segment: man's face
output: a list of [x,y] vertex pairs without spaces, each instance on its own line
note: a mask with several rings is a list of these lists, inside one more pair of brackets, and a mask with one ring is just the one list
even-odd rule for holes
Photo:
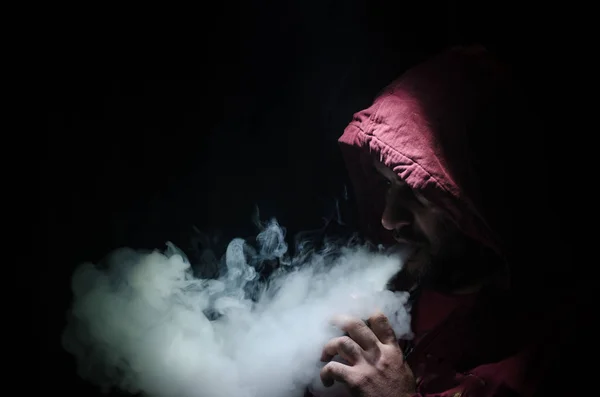
[[381,222],[384,228],[390,231],[391,235],[400,248],[406,249],[410,252],[405,265],[408,271],[413,274],[422,273],[430,267],[437,257],[456,254],[455,250],[464,245],[460,243],[462,234],[458,229],[446,216],[444,212],[413,190],[390,169],[378,161],[374,161],[374,165],[377,171],[382,178],[382,182],[388,185],[385,201],[385,205],[381,218]]

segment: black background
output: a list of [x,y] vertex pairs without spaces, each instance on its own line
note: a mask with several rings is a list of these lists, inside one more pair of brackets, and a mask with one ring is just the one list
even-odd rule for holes
[[572,210],[581,198],[579,189],[586,180],[576,155],[586,134],[575,124],[583,106],[577,90],[584,79],[579,38],[564,26],[571,20],[565,10],[552,10],[531,4],[503,2],[480,4],[456,1],[438,2],[296,0],[206,3],[167,9],[72,8],[54,9],[47,33],[48,62],[53,68],[47,80],[47,140],[41,164],[41,204],[47,227],[47,257],[40,269],[42,302],[45,317],[40,360],[40,384],[45,393],[93,395],[94,389],[77,378],[72,360],[59,345],[70,296],[69,279],[74,267],[83,261],[96,261],[116,247],[161,248],[170,240],[192,254],[193,225],[203,230],[220,230],[226,238],[253,232],[250,218],[254,205],[258,205],[264,218],[274,216],[291,231],[321,226],[323,216],[330,211],[331,198],[341,194],[346,175],[335,143],[353,113],[369,105],[378,91],[407,68],[450,44],[481,42],[512,64],[548,126],[546,145],[556,157],[556,195],[557,239],[564,241],[578,225]]

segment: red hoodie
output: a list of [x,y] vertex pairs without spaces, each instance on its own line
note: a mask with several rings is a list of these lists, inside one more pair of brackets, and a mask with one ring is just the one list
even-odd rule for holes
[[[516,115],[522,110],[505,67],[481,46],[450,49],[406,72],[383,91],[369,108],[357,113],[339,140],[354,189],[362,226],[371,239],[382,241],[391,233],[380,226],[385,194],[373,173],[372,158],[377,159],[391,169],[411,187],[445,210],[464,233],[502,256],[511,265],[532,259],[533,255],[519,249],[519,244],[526,239],[531,247],[544,244],[523,231],[542,224],[544,214],[532,207],[526,210],[535,169],[542,166],[537,156],[526,152],[539,143],[532,129],[521,119],[508,121],[507,114]],[[414,348],[407,359],[417,381],[417,396],[496,396],[532,396],[548,361],[541,348],[546,340],[542,314],[526,310],[507,290],[459,295],[446,294],[426,289],[420,294],[413,311]]]

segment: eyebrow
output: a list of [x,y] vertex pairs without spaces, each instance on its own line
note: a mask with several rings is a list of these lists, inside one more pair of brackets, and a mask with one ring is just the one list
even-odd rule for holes
[[382,163],[376,160],[372,161],[372,165],[377,173],[378,174],[388,180],[401,184],[405,185],[408,183],[401,178],[392,170],[386,166]]
[[388,169],[384,172],[382,172],[378,168],[377,172],[380,176],[389,181],[401,185],[407,185],[406,181],[405,181],[392,171]]

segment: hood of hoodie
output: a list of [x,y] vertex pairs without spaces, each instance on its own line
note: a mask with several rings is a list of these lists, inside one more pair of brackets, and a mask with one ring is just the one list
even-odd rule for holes
[[524,220],[522,211],[517,209],[529,205],[526,190],[537,182],[535,168],[543,166],[531,152],[539,142],[525,116],[527,112],[512,82],[509,70],[482,46],[451,48],[408,70],[383,90],[368,108],[356,113],[338,141],[352,182],[359,211],[359,222],[364,232],[372,240],[383,242],[390,233],[381,226],[385,192],[376,175],[372,162],[375,158],[392,170],[414,190],[446,212],[450,218],[465,234],[503,256],[510,252],[515,229],[540,218],[533,215]]

